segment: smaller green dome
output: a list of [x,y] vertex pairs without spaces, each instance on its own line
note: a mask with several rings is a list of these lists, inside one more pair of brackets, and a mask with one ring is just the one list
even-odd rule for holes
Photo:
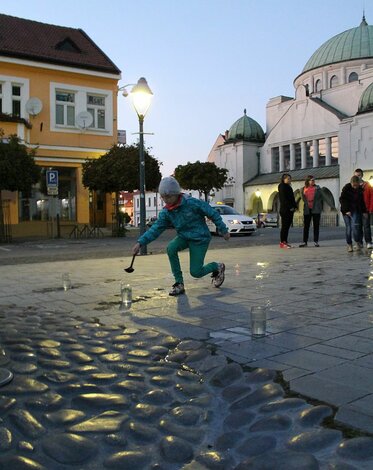
[[363,93],[360,99],[358,110],[358,114],[361,113],[373,111],[373,83],[371,83],[366,89]]
[[245,141],[263,143],[265,140],[265,136],[262,128],[255,120],[251,118],[246,115],[246,108],[244,111],[244,115],[233,124],[229,130],[228,135],[228,141],[244,140]]

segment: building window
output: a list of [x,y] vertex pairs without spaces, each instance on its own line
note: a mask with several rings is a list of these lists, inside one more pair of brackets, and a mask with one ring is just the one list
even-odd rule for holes
[[14,116],[21,117],[21,86],[17,85],[12,85],[12,115]]
[[326,143],[325,139],[319,139],[319,166],[325,166],[326,158]]
[[276,147],[271,149],[271,156],[272,162],[271,169],[272,167],[272,172],[279,172],[279,147]]
[[312,141],[308,141],[307,143],[306,141],[306,168],[312,168],[313,166],[313,156],[314,152],[313,145]]
[[321,82],[321,81],[319,78],[317,81],[316,79],[315,88],[315,92],[320,92],[322,87]]
[[338,84],[338,77],[335,75],[333,75],[330,80],[330,88],[333,88],[337,86]]
[[98,129],[105,129],[105,98],[106,97],[92,94],[87,94],[87,110],[92,116],[94,122],[88,127]]
[[348,82],[350,83],[356,81],[358,81],[358,74],[356,72],[352,72],[352,74],[351,72],[348,78]]
[[339,146],[338,137],[336,136],[331,138],[331,164],[333,165],[338,164],[339,150]]
[[[48,168],[42,168],[42,177],[39,183],[33,186],[31,194],[19,193],[19,221],[32,221],[37,220],[46,221],[50,220],[58,214],[61,221],[76,221],[76,169],[72,168],[64,168],[60,167],[54,169],[58,170],[59,178],[59,187],[58,196],[48,196],[47,192],[45,172]],[[52,204],[52,198],[55,198],[54,202]]]
[[284,164],[284,171],[286,171],[290,170],[290,145],[286,145],[284,146],[283,146]]
[[75,126],[75,95],[73,92],[69,92],[56,90],[56,125],[71,126]]
[[296,143],[295,145],[294,143],[295,161],[295,169],[301,169],[301,145],[300,143]]

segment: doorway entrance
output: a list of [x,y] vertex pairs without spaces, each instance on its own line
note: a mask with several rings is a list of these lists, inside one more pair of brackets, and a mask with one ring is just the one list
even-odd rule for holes
[[90,225],[98,227],[106,227],[106,194],[99,190],[90,193],[89,197],[90,205],[90,215],[89,213],[90,221]]

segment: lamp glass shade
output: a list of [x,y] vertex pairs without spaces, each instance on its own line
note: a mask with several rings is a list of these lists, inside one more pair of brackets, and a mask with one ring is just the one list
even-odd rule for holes
[[373,187],[373,175],[369,180],[370,186]]
[[255,194],[258,199],[261,195],[261,192],[262,191],[259,190],[255,191]]
[[138,82],[132,89],[130,94],[133,105],[138,115],[144,117],[149,109],[153,95],[153,94],[148,85],[146,79],[142,77],[138,81]]

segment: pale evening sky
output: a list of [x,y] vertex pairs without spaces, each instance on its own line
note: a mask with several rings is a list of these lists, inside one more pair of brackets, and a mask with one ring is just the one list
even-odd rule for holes
[[[308,2],[296,0],[93,0],[17,0],[17,2],[4,2],[0,8],[1,13],[58,25],[83,29],[122,71],[121,85],[137,82],[144,75],[154,94],[152,105],[145,119],[144,130],[155,135],[145,137],[146,145],[152,147],[152,154],[164,163],[161,169],[164,176],[171,174],[177,165],[198,160],[205,161],[219,133],[224,133],[243,113],[243,109],[265,129],[265,106],[270,98],[280,95],[294,96],[293,80],[302,70],[308,59],[319,46],[336,34],[360,25],[364,8],[367,24],[373,24],[373,0],[313,0]],[[127,139],[130,144],[138,139],[138,121],[129,100],[119,95],[118,110],[118,128],[127,130]]]

